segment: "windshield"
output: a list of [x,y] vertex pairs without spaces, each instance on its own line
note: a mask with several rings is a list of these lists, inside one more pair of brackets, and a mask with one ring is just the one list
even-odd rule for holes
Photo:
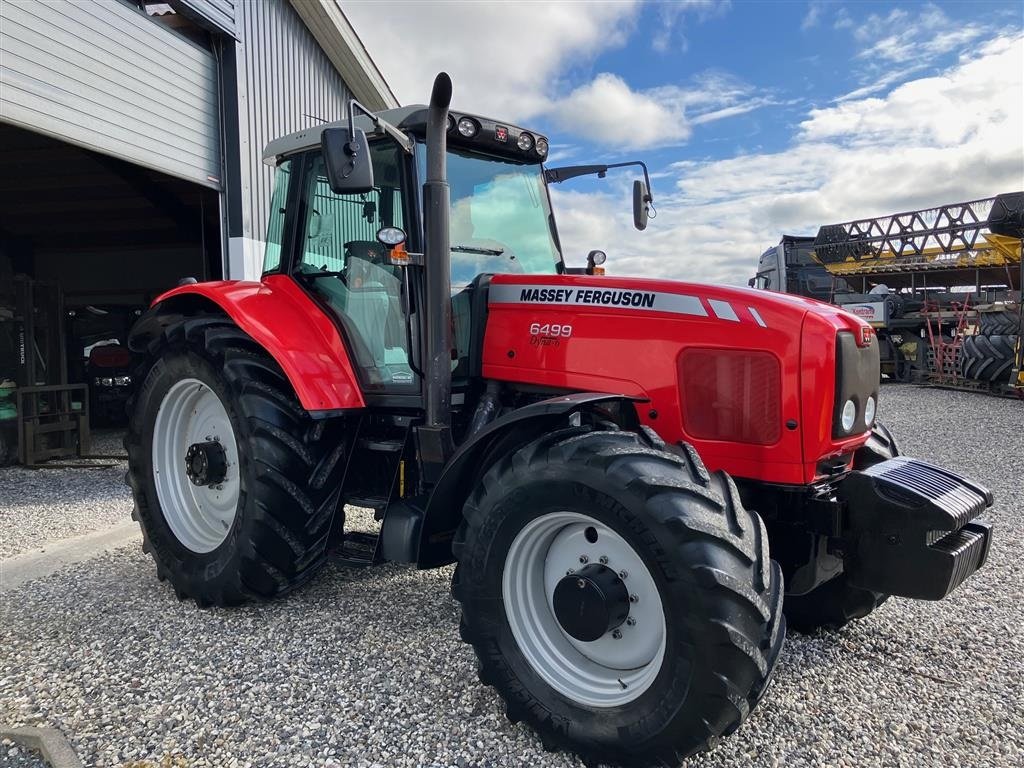
[[[539,165],[524,165],[449,149],[447,163],[451,202],[450,216],[451,278],[453,291],[459,291],[481,273],[555,274],[561,258],[552,230],[549,203]],[[421,177],[425,178],[425,146],[418,144],[417,156]]]

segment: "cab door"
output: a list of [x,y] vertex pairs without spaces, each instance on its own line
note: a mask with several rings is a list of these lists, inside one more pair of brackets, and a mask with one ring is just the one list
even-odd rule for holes
[[415,373],[410,352],[409,282],[403,268],[389,264],[387,247],[377,241],[377,232],[384,227],[406,228],[410,216],[404,153],[394,142],[383,140],[370,145],[376,187],[368,193],[339,194],[332,192],[326,176],[324,160],[320,151],[305,154],[297,216],[294,275],[340,322],[365,392],[419,393],[419,379]]

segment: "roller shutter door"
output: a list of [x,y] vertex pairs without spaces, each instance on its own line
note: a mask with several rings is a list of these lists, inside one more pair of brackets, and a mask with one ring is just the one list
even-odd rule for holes
[[216,189],[221,187],[216,60],[213,55],[130,6],[116,0],[13,2],[0,3],[0,120]]

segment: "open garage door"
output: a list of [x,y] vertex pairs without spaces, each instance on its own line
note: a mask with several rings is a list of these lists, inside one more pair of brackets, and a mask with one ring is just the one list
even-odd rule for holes
[[4,386],[31,387],[86,383],[93,426],[124,422],[124,405],[131,387],[125,343],[130,326],[156,295],[176,285],[184,276],[204,280],[221,278],[219,194],[216,190],[13,126],[0,124],[0,401]]
[[219,188],[221,181],[218,120],[217,69],[214,54],[119,0],[47,0],[43,2],[0,2],[0,120],[208,187]]

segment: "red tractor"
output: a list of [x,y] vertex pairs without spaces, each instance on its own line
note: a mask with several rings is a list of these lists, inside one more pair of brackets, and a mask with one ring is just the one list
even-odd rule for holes
[[[769,686],[787,628],[836,627],[867,614],[889,595],[940,600],[984,564],[991,528],[977,516],[993,502],[989,491],[947,470],[902,456],[876,417],[880,357],[872,328],[852,314],[815,300],[738,288],[604,275],[596,250],[579,269],[564,264],[546,185],[587,173],[605,174],[608,165],[544,170],[548,139],[512,125],[449,109],[452,82],[442,73],[435,82],[430,105],[370,114],[353,102],[347,123],[318,126],[271,142],[264,154],[278,168],[261,282],[189,282],[159,297],[134,328],[129,345],[141,359],[127,444],[135,511],[160,578],[203,607],[276,597],[307,583],[331,556],[353,566],[395,561],[429,569],[457,562],[451,589],[462,610],[461,634],[478,655],[480,679],[504,697],[509,718],[529,722],[548,748],[573,750],[590,763],[674,764],[739,727]],[[346,530],[345,505],[375,509],[379,535]],[[645,228],[651,195],[646,170],[634,186],[634,223]]]

